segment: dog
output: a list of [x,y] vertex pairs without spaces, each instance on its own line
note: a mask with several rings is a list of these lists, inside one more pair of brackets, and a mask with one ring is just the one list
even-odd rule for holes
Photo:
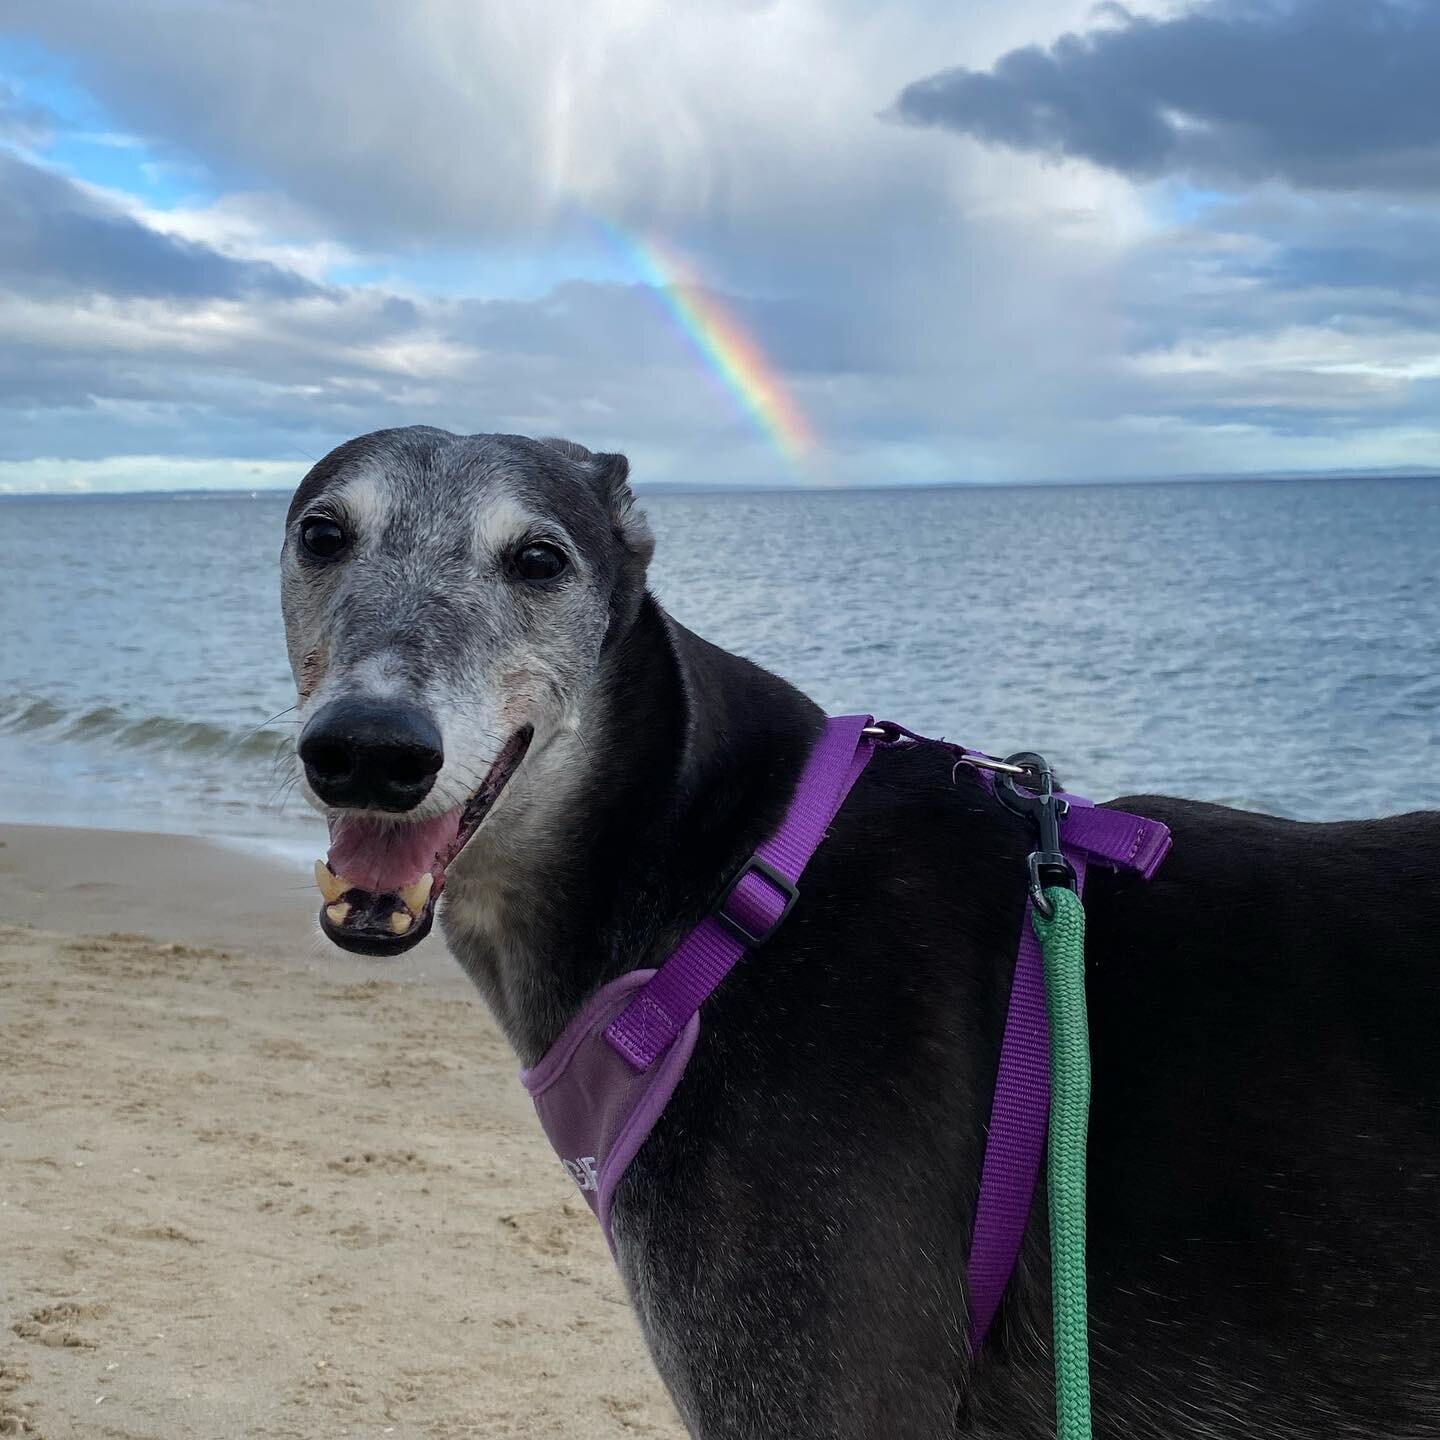
[[[284,625],[299,695],[305,791],[331,824],[321,928],[344,949],[395,956],[421,939],[435,920],[524,1065],[533,1066],[600,985],[664,960],[715,901],[717,889],[778,825],[825,718],[794,686],[676,624],[645,588],[653,538],[628,486],[627,460],[568,442],[415,428],[380,431],[342,444],[309,471],[290,504],[282,556]],[[1171,827],[1174,851],[1152,881],[1095,867],[1086,887],[1093,1093],[1089,1154],[1089,1283],[1095,1428],[1102,1436],[1309,1439],[1440,1436],[1440,946],[1429,924],[1440,865],[1440,815],[1313,825],[1176,799],[1131,795],[1113,804]],[[967,1253],[1033,839],[1025,823],[938,745],[877,752],[804,873],[801,900],[771,941],[743,958],[705,1005],[703,1032],[681,1084],[614,1194],[616,1258],[659,1373],[697,1440],[1030,1440],[1054,1434],[1044,1183],[998,1320],[977,1354],[968,1343]]]

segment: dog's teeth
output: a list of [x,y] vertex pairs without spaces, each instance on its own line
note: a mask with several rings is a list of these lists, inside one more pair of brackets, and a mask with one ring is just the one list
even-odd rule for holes
[[412,925],[414,918],[408,911],[394,911],[390,917],[390,925],[392,930],[397,936],[405,934]]
[[426,873],[412,885],[399,890],[400,897],[411,913],[418,917],[427,902],[433,886],[434,878],[433,873]]
[[337,902],[351,887],[349,882],[335,875],[325,860],[316,859],[314,872],[316,884],[328,905]]
[[326,908],[326,914],[332,923],[337,926],[343,925],[348,917],[352,908],[350,904],[342,901],[330,904]]

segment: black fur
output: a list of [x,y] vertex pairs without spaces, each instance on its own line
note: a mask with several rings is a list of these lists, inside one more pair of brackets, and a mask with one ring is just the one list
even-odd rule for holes
[[[1440,957],[1426,920],[1440,852],[1440,819],[1430,813],[1362,824],[1306,825],[1187,802],[1140,796],[1115,803],[1171,825],[1175,849],[1152,883],[1094,868],[1087,895],[1094,1086],[1091,1157],[1091,1297],[1097,1434],[1117,1437],[1440,1435]],[[925,1440],[1052,1435],[1044,1192],[1037,1198],[1025,1260],[979,1361],[967,1354],[965,1270],[986,1123],[1023,902],[1025,827],[936,746],[877,754],[802,880],[802,901],[772,943],[742,961],[705,1008],[701,1042],[679,1091],[619,1190],[615,1222],[624,1271],[657,1362],[694,1434],[707,1440]],[[533,1060],[598,982],[661,957],[781,815],[821,715],[789,685],[689,635],[649,603],[606,661],[615,704],[596,746],[606,759],[577,831],[590,841],[570,858],[567,914],[546,953],[569,962],[537,980],[551,989],[550,1023],[521,1043]]]

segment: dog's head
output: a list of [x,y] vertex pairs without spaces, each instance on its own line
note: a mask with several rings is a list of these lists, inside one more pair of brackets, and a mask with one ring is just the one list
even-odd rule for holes
[[458,436],[435,428],[380,431],[342,444],[313,467],[291,501],[282,558],[282,606],[302,725],[299,750],[307,796],[330,820],[331,846],[315,873],[324,897],[321,928],[336,944],[367,954],[397,954],[428,933],[448,866],[498,806],[515,771],[576,722],[608,641],[627,627],[641,599],[652,540],[627,487],[628,463],[621,455],[595,454],[570,442],[501,435]]

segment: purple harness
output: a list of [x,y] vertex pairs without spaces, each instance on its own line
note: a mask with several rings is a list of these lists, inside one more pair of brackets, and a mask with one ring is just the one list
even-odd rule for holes
[[[876,726],[869,715],[831,718],[807,763],[785,819],[732,879],[720,899],[658,970],[632,971],[598,990],[535,1067],[520,1073],[547,1135],[599,1221],[612,1251],[611,1206],[617,1184],[668,1103],[693,1052],[700,1028],[700,1007],[746,950],[765,942],[783,922],[798,897],[797,880],[877,746],[940,743],[992,784],[984,756],[947,742],[928,742],[893,723]],[[1049,1034],[1042,959],[1027,901],[998,1069],[971,1246],[969,1273],[973,1347],[981,1346],[1014,1267],[1029,1216],[1044,1147],[1049,1109]],[[1061,827],[1061,845],[1082,891],[1087,860],[1152,876],[1171,845],[1168,829],[1154,820],[1097,808],[1079,796],[1056,792],[1069,805]]]

